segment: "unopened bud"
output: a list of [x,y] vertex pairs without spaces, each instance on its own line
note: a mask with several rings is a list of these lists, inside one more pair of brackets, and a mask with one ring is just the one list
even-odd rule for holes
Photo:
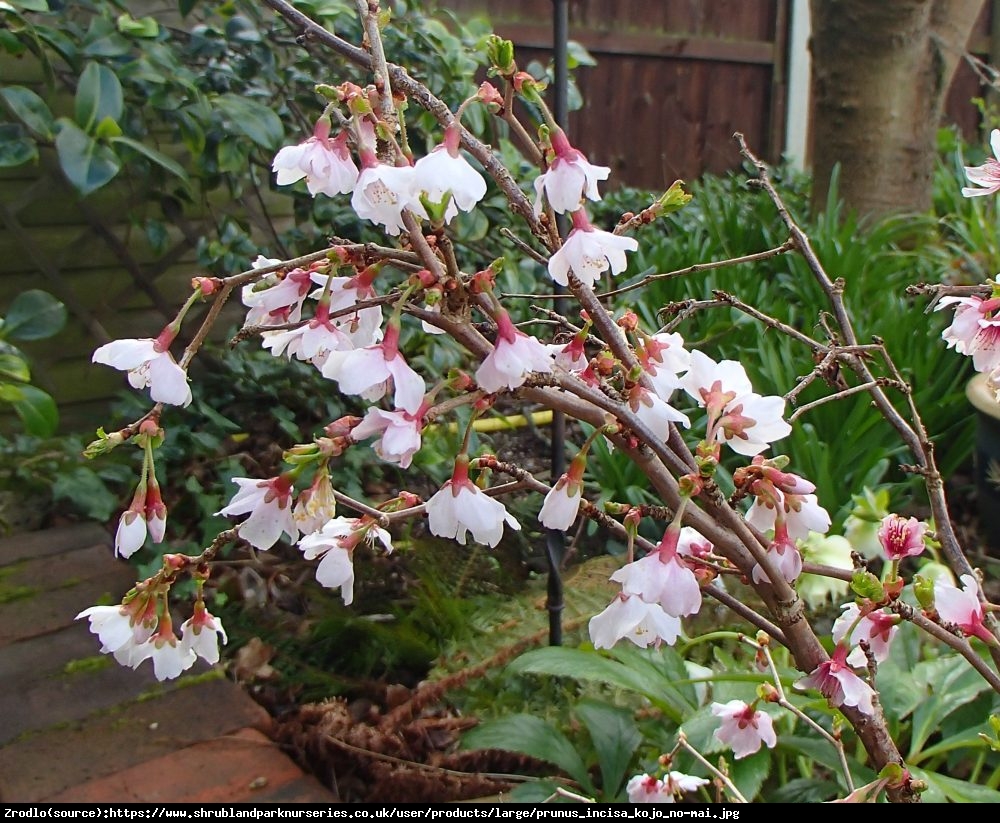
[[504,102],[503,97],[495,86],[488,82],[483,82],[478,89],[476,97],[481,102],[491,107],[495,106],[502,109]]
[[211,277],[199,277],[192,278],[191,283],[192,290],[200,291],[203,296],[208,296],[216,292],[221,287],[222,283],[220,279]]
[[868,599],[876,603],[880,603],[884,601],[886,596],[885,589],[879,578],[867,570],[859,569],[854,572],[852,576],[851,585],[852,590],[860,597]]
[[929,612],[935,610],[935,605],[934,584],[932,580],[918,574],[914,576],[913,585],[914,594],[922,609]]
[[759,698],[766,702],[776,703],[780,701],[780,695],[777,689],[772,684],[764,682],[759,684],[756,691]]
[[639,319],[636,313],[631,310],[626,310],[622,316],[618,319],[617,324],[626,331],[635,331],[638,327],[639,323]]
[[488,58],[493,67],[502,75],[512,75],[516,70],[516,65],[514,61],[514,45],[511,40],[506,40],[496,35],[491,35],[487,41],[487,52]]
[[88,444],[83,453],[84,457],[91,459],[110,452],[115,448],[125,442],[126,438],[123,431],[117,431],[110,434],[106,434],[103,428],[99,428],[96,432],[98,439]]
[[349,435],[352,429],[361,423],[361,418],[356,416],[346,415],[330,423],[324,428],[324,432],[331,438],[343,437]]
[[321,83],[314,86],[314,91],[321,96],[332,102],[339,102],[342,96],[338,89],[328,84]]

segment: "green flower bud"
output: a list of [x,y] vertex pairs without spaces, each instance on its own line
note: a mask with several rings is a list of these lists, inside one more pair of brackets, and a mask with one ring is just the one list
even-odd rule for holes
[[852,574],[851,589],[859,596],[871,600],[876,603],[882,602],[885,598],[885,589],[878,577],[864,569],[859,569]]
[[935,607],[934,586],[933,581],[919,574],[914,576],[913,585],[914,593],[918,602],[923,609],[927,611],[932,611]]

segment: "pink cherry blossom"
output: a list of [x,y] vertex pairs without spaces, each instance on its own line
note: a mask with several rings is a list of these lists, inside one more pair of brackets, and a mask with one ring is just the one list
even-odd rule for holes
[[481,174],[472,167],[459,151],[460,128],[457,123],[449,126],[445,132],[445,140],[431,152],[417,161],[414,168],[416,194],[422,194],[430,203],[440,203],[448,193],[451,197],[444,214],[445,223],[449,223],[459,211],[470,212],[486,194],[487,185]]
[[262,550],[268,550],[277,542],[284,532],[293,543],[298,537],[298,530],[292,511],[291,494],[293,490],[291,481],[283,475],[265,480],[236,477],[232,480],[240,488],[229,504],[216,514],[230,516],[250,515],[239,527],[239,535],[256,548]]
[[520,524],[506,509],[501,502],[485,494],[469,480],[467,458],[459,458],[456,462],[452,478],[426,502],[425,508],[431,533],[437,536],[454,539],[461,545],[466,545],[466,535],[469,531],[476,542],[493,547],[500,541],[505,523],[514,530],[520,530]]
[[916,556],[922,553],[925,547],[924,536],[927,526],[913,517],[907,519],[897,514],[889,514],[881,520],[881,525],[878,531],[878,537],[886,557],[892,561],[899,561],[906,557]]
[[[874,658],[878,663],[886,660],[889,654],[891,642],[898,629],[899,617],[882,610],[874,611],[859,619],[860,609],[856,603],[849,603],[842,606],[843,612],[833,624],[832,636],[835,643],[841,643],[846,640],[850,646],[854,647],[846,661],[852,666],[860,668],[867,666],[867,657],[859,645],[862,640],[867,642]],[[849,637],[846,632],[854,626]]]
[[362,422],[352,429],[351,436],[353,440],[358,441],[380,434],[379,438],[372,446],[377,455],[388,462],[399,464],[400,468],[405,469],[410,466],[414,454],[420,449],[422,441],[421,433],[423,425],[421,414],[414,415],[402,410],[394,411],[386,411],[372,406],[367,411]]
[[594,166],[588,162],[584,154],[571,146],[562,129],[554,129],[551,134],[552,147],[555,156],[546,172],[538,176],[534,182],[536,195],[535,208],[536,215],[541,215],[543,194],[555,212],[560,213],[576,211],[583,197],[596,201],[601,199],[596,183],[607,179],[610,173],[610,167]]
[[192,397],[185,370],[178,365],[168,349],[175,334],[166,331],[157,338],[129,339],[116,340],[101,346],[93,353],[92,362],[110,366],[128,373],[128,382],[135,389],[150,388],[150,395],[154,402],[183,406],[190,404]]
[[374,543],[377,539],[389,553],[393,550],[390,534],[369,519],[337,517],[327,522],[321,530],[302,538],[298,545],[307,560],[321,558],[315,574],[317,581],[326,588],[340,588],[344,605],[350,605],[353,601],[354,573],[352,559],[353,550],[362,542]]
[[322,370],[323,375],[337,380],[341,391],[346,394],[360,395],[369,400],[378,400],[393,386],[393,399],[396,407],[415,415],[423,402],[426,386],[423,379],[407,363],[399,351],[399,326],[389,323],[383,341],[379,344],[347,352],[332,352]]
[[420,217],[427,218],[416,197],[416,179],[413,166],[392,166],[378,162],[374,165],[365,167],[358,178],[351,201],[352,208],[359,217],[384,227],[387,234],[397,236],[405,227],[402,216],[403,210],[408,208]]
[[575,337],[568,344],[546,344],[546,348],[554,358],[554,366],[575,373],[582,372],[587,368],[589,361],[585,350],[583,341]]
[[152,599],[145,601],[137,599],[129,605],[99,606],[90,607],[80,612],[75,619],[88,618],[90,631],[97,635],[102,644],[101,653],[131,653],[131,650],[144,644],[155,631],[157,623],[155,603]]
[[321,369],[332,351],[353,351],[355,347],[350,338],[333,322],[328,319],[328,308],[321,303],[317,308],[317,314],[305,324],[293,329],[280,331],[264,332],[262,336],[262,347],[270,351],[275,357],[285,353],[289,361],[293,357],[299,360],[309,362]]
[[974,368],[982,373],[993,372],[1000,368],[1000,318],[996,315],[1000,305],[1000,298],[995,297],[985,300],[976,296],[963,297],[947,296],[938,301],[936,311],[951,305],[956,306],[952,324],[941,333],[949,348],[953,348],[958,352],[972,357]]
[[161,681],[175,678],[194,664],[198,658],[196,652],[180,641],[168,619],[164,619],[150,638],[141,647],[137,647],[128,664],[134,669],[146,659],[152,659],[155,677]]
[[262,280],[244,285],[241,295],[242,301],[249,309],[245,321],[246,326],[265,326],[299,322],[301,318],[302,306],[312,286],[313,276],[310,271],[297,267],[279,279],[274,275],[268,275]]
[[791,432],[791,428],[783,419],[785,400],[778,396],[762,396],[755,393],[742,365],[735,361],[722,361],[717,363],[698,350],[691,352],[689,370],[680,381],[682,388],[709,412],[710,438],[716,442],[725,442],[737,453],[749,456],[758,454],[775,441],[784,438]]
[[329,139],[330,123],[321,119],[316,125],[314,135],[296,146],[286,146],[279,150],[272,163],[272,171],[277,173],[276,181],[278,185],[288,185],[305,178],[309,192],[314,196],[320,193],[330,196],[351,192],[360,174],[347,147],[347,132],[342,132],[333,140]]
[[553,281],[563,286],[569,286],[568,275],[570,270],[587,288],[592,288],[602,273],[610,268],[612,274],[619,274],[628,267],[625,252],[638,250],[638,242],[634,238],[617,235],[592,227],[583,209],[572,213],[574,227],[561,247],[550,257],[547,267]]
[[992,129],[990,136],[990,142],[994,157],[986,160],[982,165],[975,167],[965,167],[965,173],[968,180],[976,187],[962,187],[962,195],[966,197],[973,197],[993,194],[1000,190],[1000,130]]
[[720,742],[732,748],[735,758],[741,759],[758,751],[763,743],[769,748],[774,748],[777,741],[771,717],[763,711],[755,710],[742,700],[731,700],[724,704],[713,702],[711,706],[712,715],[721,718],[722,724],[714,733],[714,737]]
[[319,530],[330,520],[336,516],[336,501],[329,475],[326,471],[318,471],[309,487],[300,493],[292,510],[293,519],[302,534],[310,534]]
[[144,545],[147,533],[147,528],[144,508],[140,511],[130,508],[122,513],[116,533],[114,545],[115,555],[124,558],[130,557]]
[[575,522],[582,499],[582,478],[585,467],[585,458],[577,458],[572,462],[568,472],[564,473],[547,493],[538,517],[541,524],[548,529],[566,531]]
[[532,372],[550,373],[553,369],[553,359],[549,350],[535,338],[517,330],[505,311],[501,310],[496,314],[497,338],[493,349],[476,371],[476,381],[482,390],[489,393],[495,393],[505,388],[514,389],[524,384]]
[[775,491],[777,503],[762,503],[760,498],[754,500],[746,516],[746,521],[764,533],[775,528],[776,516],[775,505],[780,507],[782,515],[786,523],[789,539],[793,541],[806,538],[810,532],[824,534],[828,531],[831,524],[829,513],[819,505],[816,494],[785,494],[779,491]]
[[706,779],[692,776],[676,771],[671,771],[662,779],[658,779],[646,774],[637,775],[631,778],[626,787],[626,792],[630,803],[674,803],[678,794],[696,791],[710,782]]
[[645,601],[641,596],[622,593],[616,596],[605,610],[590,619],[588,626],[591,641],[595,648],[611,648],[621,639],[625,638],[637,646],[644,648],[662,641],[673,646],[681,632],[681,623],[679,618],[667,614],[658,603]]
[[702,596],[697,577],[677,550],[681,529],[670,526],[666,531],[657,549],[646,556],[624,566],[612,574],[610,580],[621,583],[623,594],[635,595],[650,603],[658,603],[668,615],[679,617],[697,613],[701,608]]
[[220,640],[223,645],[229,641],[220,619],[209,612],[201,601],[195,604],[193,616],[183,623],[181,629],[182,636],[180,643],[183,648],[192,652],[198,657],[213,665],[218,662],[220,657],[219,648]]
[[940,618],[944,622],[953,624],[959,628],[967,635],[978,637],[991,645],[997,645],[997,640],[983,623],[984,615],[983,606],[979,598],[980,587],[975,577],[971,575],[962,575],[960,580],[964,588],[960,589],[939,579],[934,582],[935,607]]
[[838,643],[832,657],[819,665],[812,673],[796,682],[794,687],[802,689],[813,688],[819,690],[835,707],[854,706],[865,715],[872,716],[874,712],[873,700],[875,693],[871,687],[854,673],[847,661],[847,646]]
[[669,440],[671,423],[679,423],[686,427],[690,427],[690,420],[685,414],[677,410],[660,396],[637,384],[631,391],[629,398],[629,407],[642,423],[646,425],[655,436],[664,441]]
[[649,376],[656,394],[668,402],[674,390],[681,387],[680,374],[689,368],[690,362],[690,354],[684,347],[683,337],[677,333],[653,335],[645,339],[644,343],[636,352],[644,371]]
[[[768,555],[787,582],[793,582],[800,576],[802,568],[802,556],[789,536],[783,524],[776,531],[775,537],[769,544],[767,548]],[[755,562],[752,572],[752,577],[755,582],[771,583],[770,579],[760,564]]]

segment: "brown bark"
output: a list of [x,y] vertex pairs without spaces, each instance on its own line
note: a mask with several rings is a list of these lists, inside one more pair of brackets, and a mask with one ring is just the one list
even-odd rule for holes
[[930,206],[935,156],[935,140],[949,83],[983,4],[982,0],[811,0],[814,116],[813,137],[814,205],[824,207],[834,166],[840,164],[839,192],[849,209],[870,215],[924,211]]

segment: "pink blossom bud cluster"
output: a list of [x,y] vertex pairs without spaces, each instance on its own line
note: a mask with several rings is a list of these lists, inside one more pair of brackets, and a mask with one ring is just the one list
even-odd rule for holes
[[227,643],[227,636],[220,619],[210,614],[201,601],[197,602],[192,617],[182,624],[180,639],[176,635],[164,599],[141,594],[123,604],[116,606],[93,606],[79,613],[75,619],[88,618],[91,632],[97,635],[102,644],[101,653],[111,653],[120,664],[135,669],[147,659],[152,660],[155,675],[158,680],[173,679],[192,666],[199,657],[211,665],[219,661],[219,642]]
[[[946,296],[937,302],[936,311],[951,306],[955,309],[952,323],[941,333],[948,347],[972,358],[974,367],[977,371],[988,375],[988,383],[1000,402],[1000,317],[997,312],[1000,307],[1000,299],[997,292],[998,282],[992,281],[987,283],[994,291],[988,299],[977,296]],[[974,197],[990,195],[1000,192],[1000,130],[992,129],[990,136],[990,145],[994,156],[989,158],[981,166],[965,167],[966,178],[973,185],[962,188],[963,197]]]

